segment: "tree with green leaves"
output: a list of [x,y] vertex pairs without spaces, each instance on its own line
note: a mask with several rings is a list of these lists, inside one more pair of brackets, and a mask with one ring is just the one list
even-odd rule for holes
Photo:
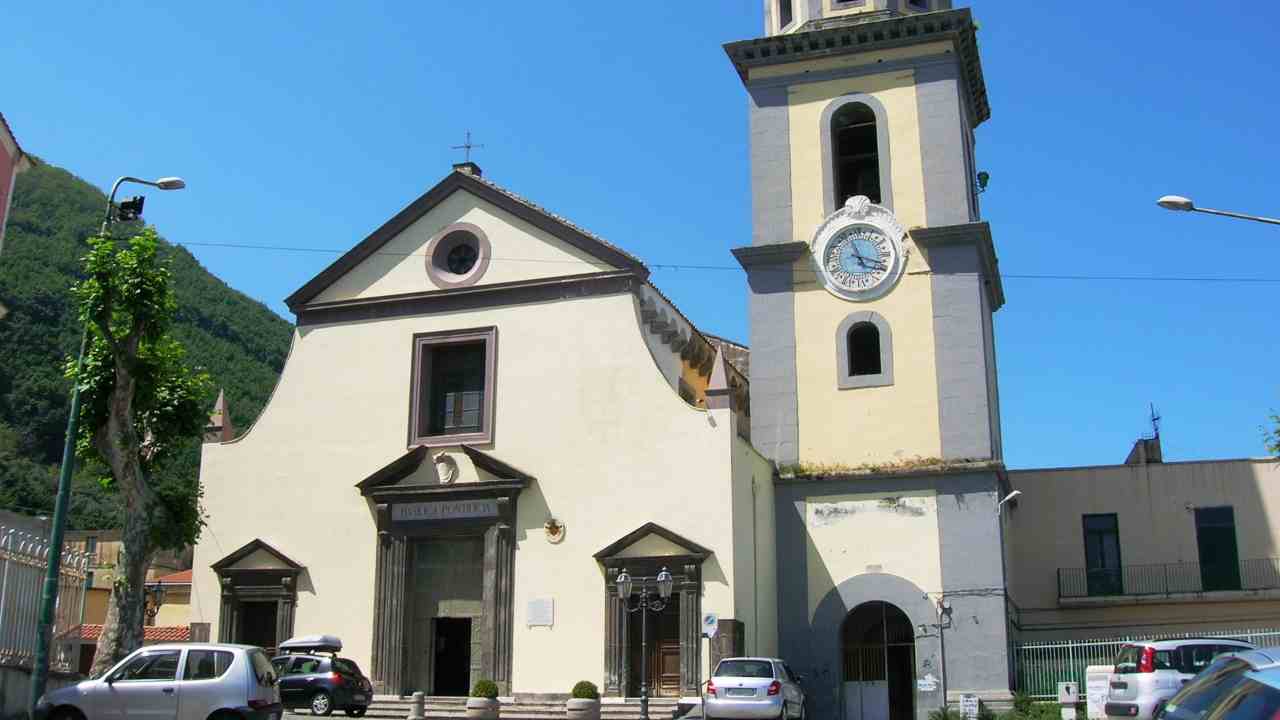
[[1272,424],[1270,428],[1263,428],[1264,444],[1268,452],[1273,456],[1280,458],[1280,414],[1273,413],[1270,419]]
[[207,419],[204,399],[212,392],[208,374],[187,365],[184,349],[171,333],[177,306],[169,267],[158,255],[159,241],[153,229],[148,227],[122,244],[106,237],[92,237],[84,261],[85,277],[72,288],[87,335],[83,363],[77,372],[74,360],[68,363],[67,374],[80,388],[82,401],[77,456],[109,468],[110,476],[101,481],[121,495],[125,512],[121,553],[91,674],[100,674],[143,643],[145,575],[156,550],[180,549],[195,542],[203,526],[198,478],[167,471],[173,458],[183,453],[201,434]]

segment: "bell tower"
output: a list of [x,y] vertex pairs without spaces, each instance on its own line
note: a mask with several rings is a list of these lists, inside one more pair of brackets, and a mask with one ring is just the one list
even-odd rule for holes
[[753,444],[780,465],[857,467],[915,463],[932,460],[1000,460],[1002,456],[992,314],[1005,302],[990,231],[980,214],[973,130],[990,115],[976,39],[977,27],[968,9],[953,9],[950,0],[765,0],[765,36],[724,46],[749,94],[753,233],[751,245],[733,250],[747,272],[750,291]]

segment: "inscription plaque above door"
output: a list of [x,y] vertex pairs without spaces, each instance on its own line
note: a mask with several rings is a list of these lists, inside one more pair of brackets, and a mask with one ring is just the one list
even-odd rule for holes
[[493,499],[406,503],[394,504],[391,509],[393,522],[420,521],[431,521],[493,517],[498,517],[498,501]]

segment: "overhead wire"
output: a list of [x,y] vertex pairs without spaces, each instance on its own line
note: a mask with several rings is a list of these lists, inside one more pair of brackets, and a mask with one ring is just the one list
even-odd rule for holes
[[[1000,272],[1001,279],[1068,281],[1167,282],[1257,284],[1280,283],[1280,277],[1161,275],[1103,275]],[[176,244],[183,246],[286,252],[297,252],[341,255],[348,251],[339,249],[301,246],[286,246],[246,243],[188,241]],[[611,270],[615,265],[578,259],[528,258],[492,256],[489,261],[552,264],[574,264]],[[741,266],[680,263],[645,263],[654,270],[693,271],[742,271]],[[377,250],[367,256],[419,257],[426,258],[426,253]],[[907,275],[942,275],[955,276],[978,275],[972,272],[958,272],[913,271]],[[819,276],[818,271],[790,268],[793,274]]]

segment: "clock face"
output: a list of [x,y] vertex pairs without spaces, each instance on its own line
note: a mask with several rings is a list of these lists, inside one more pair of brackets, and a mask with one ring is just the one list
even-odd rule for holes
[[822,248],[821,262],[823,274],[831,285],[843,295],[853,300],[880,294],[898,275],[900,256],[897,246],[884,232],[875,226],[857,223],[847,226],[832,235]]

